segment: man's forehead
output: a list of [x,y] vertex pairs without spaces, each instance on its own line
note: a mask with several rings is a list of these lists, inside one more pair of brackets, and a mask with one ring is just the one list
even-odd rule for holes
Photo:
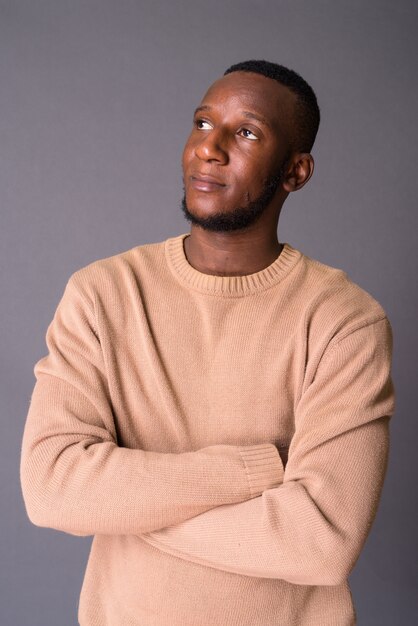
[[237,71],[222,77],[215,81],[208,89],[202,99],[198,110],[205,109],[217,109],[226,106],[230,109],[234,108],[238,111],[248,111],[259,115],[268,121],[269,125],[274,127],[282,123],[284,119],[288,122],[293,119],[296,96],[285,86],[272,79],[256,73]]
[[295,94],[286,87],[275,80],[253,72],[245,72],[237,71],[223,76],[210,85],[202,99],[202,103],[209,101],[217,102],[216,101],[228,98],[242,98],[260,104],[266,103],[267,104],[294,104],[296,99]]

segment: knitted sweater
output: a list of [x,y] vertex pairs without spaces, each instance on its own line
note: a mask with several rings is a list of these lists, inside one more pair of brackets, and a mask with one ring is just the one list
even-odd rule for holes
[[29,518],[34,524],[78,535],[94,535],[81,593],[78,615],[80,626],[349,626],[357,622],[347,579],[364,545],[376,513],[387,466],[390,418],[395,404],[391,376],[391,327],[381,306],[341,271],[315,261],[286,243],[275,261],[259,272],[243,276],[218,276],[201,273],[189,264],[183,248],[184,234],[160,242],[143,245],[88,265],[72,274],[47,332],[48,354],[35,365],[36,381],[25,426],[21,462],[21,484]]

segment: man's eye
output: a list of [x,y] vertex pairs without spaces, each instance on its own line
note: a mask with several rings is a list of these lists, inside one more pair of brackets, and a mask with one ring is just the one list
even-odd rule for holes
[[212,127],[209,122],[206,121],[201,119],[197,119],[195,123],[197,129],[202,130],[208,130],[212,128]]
[[244,128],[240,130],[240,133],[246,138],[252,140],[257,140],[258,138],[253,132],[248,129]]

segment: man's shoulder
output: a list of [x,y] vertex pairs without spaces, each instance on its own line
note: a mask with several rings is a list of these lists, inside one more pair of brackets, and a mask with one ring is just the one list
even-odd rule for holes
[[330,327],[350,328],[354,329],[363,325],[375,322],[386,317],[386,313],[380,302],[364,288],[351,278],[345,270],[332,266],[303,254],[302,255],[299,272],[301,280],[305,287],[307,296],[306,303],[307,318],[327,320]]
[[165,240],[161,241],[141,244],[110,256],[97,259],[75,271],[70,277],[70,281],[81,289],[93,289],[94,291],[106,289],[112,286],[121,286],[132,280],[136,281],[150,273],[158,271],[158,267],[164,262],[164,254]]

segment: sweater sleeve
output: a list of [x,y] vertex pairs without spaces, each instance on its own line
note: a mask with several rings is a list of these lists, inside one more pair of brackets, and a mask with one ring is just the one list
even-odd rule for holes
[[240,502],[260,495],[264,489],[280,484],[283,476],[283,466],[277,449],[270,443],[249,446],[215,445],[184,453],[164,453],[119,447],[106,371],[99,338],[95,326],[94,307],[76,283],[73,275],[70,279],[46,335],[48,354],[35,365],[36,382],[32,395],[23,436],[20,469],[22,490],[28,516],[35,525],[54,528],[76,535],[105,534],[141,534],[181,522],[219,505]]
[[259,497],[242,503],[222,505],[177,525],[144,535],[143,539],[164,551],[193,562],[234,573],[257,577],[282,579],[291,583],[307,585],[336,585],[347,579],[365,542],[376,514],[387,466],[389,438],[389,419],[393,411],[394,395],[390,372],[392,337],[389,323],[386,318],[357,329],[335,343],[324,356],[313,380],[302,395],[295,413],[296,431],[291,442],[283,483],[267,490]]

